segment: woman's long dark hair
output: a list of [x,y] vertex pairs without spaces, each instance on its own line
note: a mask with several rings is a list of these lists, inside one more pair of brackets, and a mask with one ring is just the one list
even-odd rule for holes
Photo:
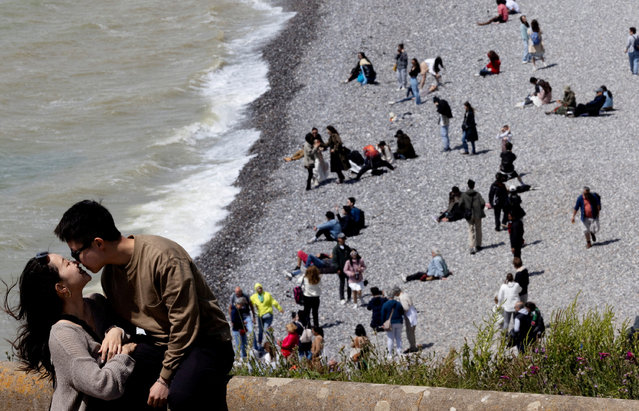
[[434,67],[433,69],[435,73],[439,73],[442,68],[444,68],[444,66],[442,60],[440,56],[437,56],[434,61]]
[[487,54],[488,57],[491,62],[493,62],[499,60],[499,56],[498,55],[494,50],[490,50]]
[[328,133],[335,134],[339,134],[335,128],[334,126],[330,125],[329,125],[325,128],[330,132]]
[[[39,372],[46,378],[54,380],[55,375],[48,344],[51,327],[59,320],[62,313],[63,303],[56,293],[55,284],[61,280],[57,269],[40,262],[36,258],[32,258],[26,265],[17,284],[5,287],[4,311],[22,324],[18,327],[18,334],[15,340],[11,342],[13,349],[21,363],[21,370],[29,372]],[[19,284],[19,300],[18,306],[12,307],[8,301],[10,291]]]
[[530,26],[531,30],[538,33],[540,30],[539,24],[537,20],[535,19],[531,21]]
[[469,102],[470,101],[467,101],[462,105],[466,106],[469,112],[474,112],[474,108],[472,106]]

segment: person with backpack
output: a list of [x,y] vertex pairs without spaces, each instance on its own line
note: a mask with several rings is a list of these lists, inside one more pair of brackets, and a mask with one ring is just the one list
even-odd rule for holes
[[363,304],[364,301],[361,298],[363,287],[364,289],[364,272],[367,267],[362,258],[355,249],[352,249],[350,253],[350,257],[344,266],[343,270],[349,280],[349,287],[352,291],[353,302],[353,306],[356,310],[358,307],[358,296]]
[[359,227],[352,214],[351,209],[348,205],[343,205],[341,215],[338,217],[342,232],[349,237],[355,236],[359,234]]
[[[303,311],[293,311],[291,314],[292,318],[292,322],[296,327],[296,332],[300,338],[298,348],[298,354],[301,359],[311,359],[311,348],[312,334],[309,328],[305,328],[303,324],[307,322],[306,321]],[[309,334],[311,338],[309,340]]]
[[450,151],[448,131],[450,120],[453,117],[451,109],[447,101],[436,96],[433,98],[433,102],[436,107],[439,118],[438,124],[440,125],[440,130],[441,138],[443,146],[442,152],[446,152]]
[[629,61],[631,73],[634,75],[639,75],[639,37],[636,32],[636,27],[629,27],[629,34],[625,50],[625,53],[627,53]]
[[513,329],[511,330],[510,334],[512,345],[516,346],[519,352],[520,353],[524,353],[526,348],[532,341],[531,334],[531,317],[528,310],[523,302],[520,301],[515,304],[515,313]]
[[591,192],[589,186],[584,186],[582,194],[578,198],[574,207],[571,222],[574,225],[576,213],[581,210],[581,220],[584,226],[584,232],[587,243],[586,248],[591,248],[592,245],[591,240],[596,243],[596,233],[599,229],[599,216],[601,208],[601,204],[600,197],[597,193]]
[[381,312],[383,304],[388,300],[383,294],[383,292],[377,287],[371,287],[370,291],[372,296],[367,305],[367,310],[372,311],[370,326],[374,331],[379,332],[384,331],[382,327],[383,323]]
[[356,180],[360,180],[361,176],[367,171],[372,170],[372,174],[376,174],[376,169],[382,166],[394,171],[394,167],[386,161],[382,160],[381,155],[373,145],[366,145],[363,149],[365,160],[364,166],[360,169],[355,178]]
[[365,218],[365,214],[362,210],[355,206],[356,201],[355,197],[348,197],[346,205],[350,207],[351,211],[351,215],[356,223],[359,230],[366,228]]
[[313,323],[314,326],[319,326],[318,311],[320,303],[321,285],[320,271],[315,265],[307,268],[305,274],[298,281],[303,293],[304,318],[306,322],[302,324],[306,327],[310,327],[310,315],[312,311]]
[[542,32],[540,29],[538,21],[535,19],[531,21],[528,31],[530,42],[528,50],[530,54],[532,60],[533,66],[533,71],[537,70],[536,63],[537,59],[542,61],[544,68],[548,66],[545,62],[544,57],[545,51],[542,38]]
[[475,182],[470,178],[467,183],[468,190],[462,193],[461,200],[462,207],[464,211],[464,217],[468,224],[470,254],[474,254],[481,249],[482,237],[481,220],[486,216],[484,212],[485,202],[480,193],[474,190]]

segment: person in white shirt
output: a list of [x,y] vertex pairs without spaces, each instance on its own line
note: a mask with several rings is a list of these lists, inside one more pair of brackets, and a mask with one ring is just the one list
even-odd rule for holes
[[320,303],[321,288],[320,285],[320,274],[319,269],[315,266],[309,266],[304,275],[298,281],[302,288],[304,298],[303,302],[304,310],[304,326],[309,328],[310,320],[310,314],[312,311],[313,323],[315,327],[319,327],[318,316],[318,310]]
[[506,0],[506,6],[509,12],[509,14],[515,14],[520,13],[520,7],[516,1],[514,0]]
[[501,285],[497,297],[497,304],[503,307],[502,308],[504,313],[504,320],[503,329],[508,331],[511,320],[514,316],[515,312],[515,305],[519,300],[519,294],[521,291],[521,287],[518,283],[514,282],[514,278],[512,273],[508,273],[506,277],[505,283]]

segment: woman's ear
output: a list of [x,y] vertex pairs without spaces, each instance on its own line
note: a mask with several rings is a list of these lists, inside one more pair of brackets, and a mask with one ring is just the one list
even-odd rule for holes
[[66,286],[63,283],[59,282],[55,284],[55,288],[57,293],[59,297],[64,298],[66,295],[68,290]]

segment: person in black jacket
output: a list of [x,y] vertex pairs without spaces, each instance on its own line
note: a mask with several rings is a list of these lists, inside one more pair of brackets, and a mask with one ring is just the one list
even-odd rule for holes
[[535,339],[531,332],[531,323],[532,321],[530,313],[523,302],[520,301],[515,304],[515,315],[514,326],[510,333],[511,341],[513,345],[517,346],[519,353],[523,353],[528,345]]
[[[507,214],[505,209],[508,195],[508,192],[504,183],[505,179],[504,175],[496,172],[495,179],[490,188],[489,195],[489,202],[494,211],[495,223],[495,231],[499,231],[503,228],[507,228]],[[503,210],[503,216],[501,215]]]
[[380,332],[384,331],[382,327],[383,323],[381,315],[382,306],[388,299],[384,296],[382,291],[377,287],[371,287],[371,293],[373,297],[369,301],[367,305],[367,310],[372,311],[372,315],[370,325],[375,331]]
[[394,152],[394,157],[398,159],[411,159],[417,157],[413,146],[409,137],[401,130],[397,130],[395,137],[397,140],[397,149],[395,153]]
[[348,278],[343,271],[346,262],[350,257],[351,248],[345,244],[346,238],[345,233],[339,233],[337,240],[337,245],[333,248],[331,257],[334,264],[337,268],[337,273],[340,281],[339,292],[340,299],[341,304],[345,304],[347,302],[344,298],[344,290],[346,287],[348,301],[350,302],[351,298],[351,291],[350,287],[346,286]]
[[435,96],[433,97],[433,101],[436,107],[437,111],[440,116],[438,124],[440,125],[440,130],[443,147],[443,152],[451,151],[450,150],[448,131],[450,120],[453,117],[451,109],[447,101]]
[[516,271],[514,281],[518,283],[522,289],[519,294],[520,301],[527,302],[528,296],[529,274],[527,268],[523,266],[523,263],[520,257],[513,257],[513,265]]
[[509,235],[511,246],[511,250],[514,257],[521,257],[521,250],[524,244],[524,226],[522,218],[516,218],[509,212],[508,217],[510,222],[509,225]]
[[[586,104],[578,104],[573,113],[574,117],[578,117],[582,115],[594,116],[598,116],[600,111],[604,104],[606,99],[603,94],[604,90],[600,88],[595,91],[596,95],[594,99],[590,102]],[[569,116],[571,112],[567,112],[567,116]]]
[[502,152],[500,155],[501,161],[500,168],[500,172],[506,176],[506,181],[507,181],[513,178],[517,178],[520,184],[524,185],[523,181],[519,175],[515,170],[514,165],[514,161],[518,158],[512,151],[512,143],[506,141],[505,146],[506,151]]
[[465,112],[464,118],[462,124],[462,143],[463,149],[462,154],[469,154],[468,146],[467,142],[470,142],[472,147],[472,155],[476,154],[475,143],[478,139],[478,135],[476,126],[475,119],[474,109],[468,101],[464,102]]
[[371,62],[367,58],[364,52],[358,52],[358,62],[356,66],[352,69],[349,78],[344,82],[349,82],[355,79],[362,84],[371,84],[375,83],[376,73]]

